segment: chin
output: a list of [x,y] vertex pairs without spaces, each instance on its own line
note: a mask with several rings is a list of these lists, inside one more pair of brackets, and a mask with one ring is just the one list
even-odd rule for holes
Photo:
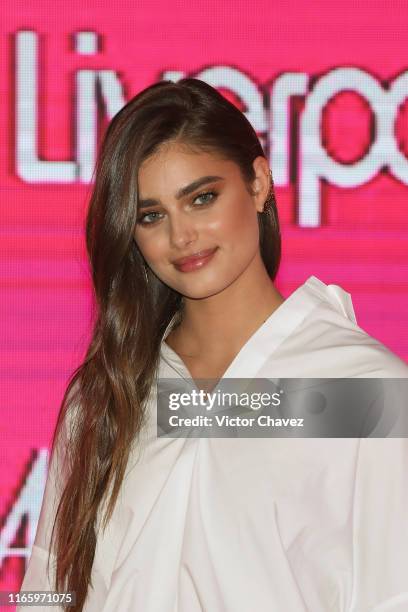
[[222,292],[230,283],[220,283],[219,278],[218,281],[213,283],[209,282],[201,281],[198,282],[196,288],[192,286],[194,283],[190,283],[188,287],[175,287],[175,290],[187,298],[194,299],[202,299],[207,298]]

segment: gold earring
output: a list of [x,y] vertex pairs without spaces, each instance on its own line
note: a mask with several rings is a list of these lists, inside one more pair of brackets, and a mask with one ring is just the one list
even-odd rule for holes
[[268,213],[269,211],[273,212],[273,206],[275,202],[274,189],[274,187],[272,173],[271,169],[269,169],[270,178],[271,180],[270,184],[270,188],[268,196],[264,203],[263,213]]
[[148,284],[149,282],[146,266],[144,265],[142,265],[144,275],[146,283]]

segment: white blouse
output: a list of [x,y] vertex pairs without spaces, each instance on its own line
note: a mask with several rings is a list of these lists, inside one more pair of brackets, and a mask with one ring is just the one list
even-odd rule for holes
[[[149,418],[132,453],[117,505],[105,532],[99,531],[92,573],[92,582],[83,611],[88,612],[408,612],[408,438],[156,438],[156,388],[152,388],[149,400]],[[222,378],[312,378],[359,377],[408,378],[408,365],[357,325],[350,294],[337,285],[326,285],[313,275],[278,307],[241,348]],[[55,477],[58,459],[51,463],[33,549],[20,590],[52,590],[45,569],[57,493]],[[181,358],[163,341],[158,376],[165,378],[192,378]],[[63,608],[46,606],[35,609],[53,612]],[[172,319],[162,339],[170,332]]]

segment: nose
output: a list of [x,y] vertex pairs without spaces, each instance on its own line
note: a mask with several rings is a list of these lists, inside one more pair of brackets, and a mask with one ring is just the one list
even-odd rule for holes
[[179,248],[183,248],[187,245],[196,240],[197,236],[197,231],[192,220],[182,213],[180,213],[173,216],[170,220],[170,242],[172,247]]

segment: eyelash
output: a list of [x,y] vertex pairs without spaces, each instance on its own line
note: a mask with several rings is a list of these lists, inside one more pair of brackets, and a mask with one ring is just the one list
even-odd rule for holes
[[[211,199],[203,204],[196,205],[200,208],[203,208],[213,203],[217,196],[217,192],[213,191],[207,191],[198,194],[194,199],[193,202],[198,198],[211,195],[212,197]],[[137,218],[137,223],[140,225],[152,225],[156,223],[156,221],[144,222],[144,219],[149,216],[156,213],[153,210],[152,212],[143,214]]]

